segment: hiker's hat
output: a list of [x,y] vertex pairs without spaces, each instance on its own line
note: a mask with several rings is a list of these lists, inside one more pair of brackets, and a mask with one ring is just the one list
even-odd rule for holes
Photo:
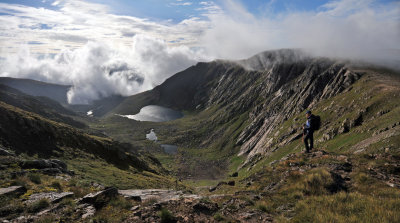
[[305,112],[307,113],[305,114],[311,114],[311,111],[309,110]]

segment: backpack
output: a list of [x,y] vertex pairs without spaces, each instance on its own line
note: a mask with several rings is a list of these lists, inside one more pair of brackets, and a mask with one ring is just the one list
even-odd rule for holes
[[316,115],[313,115],[312,119],[311,117],[311,125],[313,130],[315,131],[320,129],[321,125],[321,120],[320,116]]

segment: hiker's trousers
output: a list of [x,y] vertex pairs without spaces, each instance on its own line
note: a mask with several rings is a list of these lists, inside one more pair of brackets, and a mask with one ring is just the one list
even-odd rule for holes
[[313,131],[305,131],[304,143],[306,148],[306,151],[309,152],[314,148]]

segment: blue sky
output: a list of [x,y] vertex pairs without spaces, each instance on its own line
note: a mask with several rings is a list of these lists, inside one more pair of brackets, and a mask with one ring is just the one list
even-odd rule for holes
[[[203,11],[199,10],[201,2],[207,2],[207,0],[88,0],[88,2],[98,3],[107,5],[112,13],[119,15],[126,15],[151,19],[156,21],[165,20],[171,20],[176,23],[193,16],[202,17]],[[287,12],[290,11],[316,11],[321,10],[321,6],[333,1],[327,0],[241,0],[240,3],[250,12],[255,15],[269,16]],[[51,5],[55,1],[49,0],[0,0],[2,2],[12,4],[19,4],[36,7],[42,7],[52,9],[56,9],[57,7]],[[386,3],[395,2],[398,0],[377,0],[373,1],[367,0],[361,0],[363,1],[375,3]],[[225,0],[216,0],[215,3],[223,9]]]
[[[118,43],[125,45],[131,45],[133,37],[139,34],[161,39],[172,45],[185,45],[193,49],[208,48],[212,51],[217,49],[222,52],[212,52],[213,56],[222,57],[233,55],[240,57],[246,56],[260,48],[296,47],[314,43],[315,41],[309,42],[309,37],[300,35],[302,42],[297,44],[298,39],[290,39],[295,31],[297,36],[304,31],[295,29],[302,26],[308,32],[322,38],[319,42],[327,42],[332,35],[343,34],[336,40],[340,43],[349,36],[345,32],[359,30],[356,36],[357,40],[343,41],[347,44],[341,44],[344,49],[361,40],[375,47],[375,43],[380,37],[375,34],[387,20],[389,24],[384,32],[392,32],[391,39],[396,39],[396,29],[400,30],[397,26],[400,19],[400,1],[390,0],[0,0],[0,55],[15,52],[23,42],[31,46],[31,51],[41,53],[56,53],[65,48],[74,49],[79,48],[89,41],[94,41]],[[239,52],[230,52],[229,48],[235,48]],[[223,50],[219,50],[220,45],[226,44]],[[379,46],[388,48],[385,44],[379,43]],[[300,21],[301,24],[293,25]]]

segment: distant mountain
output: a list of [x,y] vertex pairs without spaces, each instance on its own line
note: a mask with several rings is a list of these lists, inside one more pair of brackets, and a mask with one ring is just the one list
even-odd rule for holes
[[72,111],[67,109],[57,102],[49,98],[37,96],[38,97],[28,95],[20,91],[10,87],[0,84],[0,100],[6,103],[27,111],[35,113],[40,115],[48,119],[55,121],[64,123],[78,128],[83,128],[87,126],[83,123],[75,120],[71,117],[78,115]]
[[51,99],[61,104],[65,107],[73,111],[81,114],[86,115],[88,111],[91,111],[92,116],[96,117],[100,117],[104,115],[113,109],[125,99],[125,97],[119,95],[115,95],[96,100],[89,104],[68,104],[67,97],[67,93],[72,86],[66,85],[53,84],[29,79],[24,79],[5,77],[0,77],[0,84],[16,89],[28,95],[42,97],[41,101],[45,100],[44,96]]
[[[218,94],[222,93],[219,88],[224,85],[236,85],[236,89],[222,89],[225,90],[233,90],[233,92],[227,91],[223,94],[228,97],[230,93],[235,93],[237,97],[243,89],[247,87],[251,84],[246,82],[258,78],[264,72],[272,68],[279,69],[277,66],[282,66],[286,64],[295,68],[303,69],[312,59],[300,50],[292,50],[288,49],[286,50],[269,51],[254,56],[245,60],[235,61],[219,60],[207,63],[200,63],[174,75],[166,80],[165,82],[151,90],[129,97],[122,103],[112,111],[113,113],[124,114],[130,114],[137,113],[141,107],[151,104],[161,105],[173,108],[179,110],[193,110],[206,108],[208,103],[211,98],[215,98]],[[286,81],[286,77],[282,77],[282,82]],[[238,78],[244,78],[244,82]],[[275,83],[280,86],[283,83]],[[222,103],[229,103],[229,100]],[[300,70],[291,72],[300,72]]]
[[67,97],[67,93],[71,87],[71,86],[66,85],[52,84],[44,82],[28,79],[22,79],[6,77],[0,77],[0,84],[6,85],[16,89],[26,94],[34,96],[44,96],[52,99],[62,104],[68,104]]

